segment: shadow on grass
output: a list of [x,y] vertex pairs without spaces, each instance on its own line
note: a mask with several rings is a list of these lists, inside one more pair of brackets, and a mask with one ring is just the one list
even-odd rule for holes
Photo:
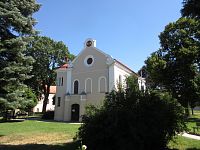
[[22,122],[26,120],[24,119],[12,119],[14,120],[10,120],[4,121],[5,120],[0,120],[0,123],[13,123]]
[[185,150],[200,150],[197,148],[188,148]]
[[200,119],[196,118],[189,118],[185,121],[190,122],[200,122]]
[[77,150],[80,144],[79,142],[72,142],[70,143],[62,144],[54,145],[38,144],[33,144],[17,145],[0,145],[0,150]]
[[71,121],[58,121],[50,119],[49,120],[36,117],[33,117],[25,119],[28,120],[33,120],[43,122],[52,122],[65,123],[76,123],[74,124],[78,123],[76,124],[81,124],[81,122],[73,121],[75,122]]

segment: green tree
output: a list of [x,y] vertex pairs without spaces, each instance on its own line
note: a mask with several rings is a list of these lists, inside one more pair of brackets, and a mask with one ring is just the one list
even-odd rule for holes
[[200,1],[198,0],[184,0],[183,3],[183,9],[181,10],[182,16],[186,17],[190,17],[200,19]]
[[45,113],[48,100],[50,88],[51,85],[55,85],[56,76],[56,72],[55,70],[60,66],[66,63],[66,57],[73,60],[74,56],[73,55],[69,53],[68,49],[63,42],[57,42],[47,37],[36,36],[34,40],[31,44],[29,50],[28,48],[27,55],[28,55],[34,58],[35,61],[33,65],[33,69],[31,73],[33,76],[31,79],[27,81],[27,85],[28,84],[32,87],[39,97],[43,94],[44,96],[43,109],[43,113],[44,111]]
[[33,28],[36,22],[32,15],[39,10],[40,6],[35,0],[1,0],[0,3],[0,86],[0,111],[4,112],[10,110],[14,110],[21,107],[26,99],[25,95],[26,95],[25,91],[27,90],[27,86],[24,84],[24,80],[30,77],[27,74],[31,71],[32,67],[31,65],[33,61],[31,57],[24,55],[24,51],[25,51],[28,44],[32,39],[31,37],[37,33]]
[[[178,99],[181,104],[186,108],[187,108],[189,104],[194,104],[197,99],[192,98],[197,96],[194,86],[195,79],[199,72],[199,42],[200,39],[199,32],[200,23],[197,20],[188,18],[180,18],[179,20],[166,26],[164,31],[159,36],[160,40],[161,48],[155,52],[146,60],[147,70],[153,81],[163,88],[163,87],[172,93],[174,97]],[[188,114],[188,110],[186,109],[186,113]]]
[[87,146],[88,150],[112,150],[116,149],[121,150],[135,149],[139,150],[148,149],[165,149],[168,143],[176,134],[181,132],[185,130],[186,128],[184,121],[183,109],[180,105],[172,96],[167,93],[161,93],[156,91],[152,92],[152,91],[146,93],[139,91],[138,82],[136,78],[129,77],[127,80],[127,88],[122,90],[117,91],[113,91],[107,95],[104,104],[100,109],[91,107],[89,111],[87,109],[87,114],[83,118],[83,123],[79,130],[79,136],[83,144]]
[[21,102],[22,104],[19,108],[19,109],[27,112],[31,112],[33,107],[35,107],[36,106],[38,101],[36,95],[31,88],[27,88],[25,91],[25,92],[24,96],[26,100],[24,100]]

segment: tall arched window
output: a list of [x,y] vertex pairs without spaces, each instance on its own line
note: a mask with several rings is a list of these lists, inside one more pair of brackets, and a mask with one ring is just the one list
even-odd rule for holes
[[107,89],[106,82],[106,78],[104,77],[100,77],[99,80],[99,91],[100,93],[104,93],[108,91],[107,90],[106,87]]
[[89,78],[85,80],[85,92],[88,93],[92,93],[92,80],[93,79]]
[[119,85],[122,86],[122,77],[123,76],[119,75]]
[[79,88],[79,84],[78,80],[75,80],[74,83],[74,94],[78,94]]

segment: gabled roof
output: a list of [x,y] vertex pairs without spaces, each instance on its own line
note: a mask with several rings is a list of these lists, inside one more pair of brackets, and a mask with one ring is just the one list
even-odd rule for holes
[[[138,74],[136,73],[131,69],[116,59],[112,58],[113,57],[111,55],[107,54],[99,49],[95,47],[91,47],[94,49],[105,56],[106,57],[111,58],[115,61],[114,62],[118,64],[126,69],[135,75],[138,76]],[[87,50],[86,46],[75,58],[71,63],[73,64],[85,50],[86,48]],[[70,66],[67,64],[65,64],[57,69],[62,70],[64,70]],[[86,42],[88,40],[87,38]],[[91,40],[93,39],[88,39]]]
[[[100,53],[106,56],[106,57],[110,57],[113,58],[108,54],[107,54],[99,49],[95,47],[91,47],[93,48]],[[72,65],[84,51],[84,50],[88,48],[84,48],[75,58],[72,62]]]
[[131,72],[135,75],[138,76],[138,74],[136,73],[128,67],[116,59],[114,59],[114,61],[125,68]]

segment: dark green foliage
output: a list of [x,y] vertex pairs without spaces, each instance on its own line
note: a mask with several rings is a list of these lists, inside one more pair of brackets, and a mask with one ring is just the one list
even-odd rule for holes
[[42,119],[53,120],[54,118],[54,111],[48,111],[44,113],[43,112]]
[[196,18],[200,19],[200,1],[198,0],[184,0],[183,3],[183,9],[181,11],[182,15],[188,17]]
[[179,20],[173,23],[168,24],[163,32],[159,36],[160,40],[161,48],[157,51],[152,54],[146,61],[147,69],[149,75],[153,82],[159,87],[166,89],[173,94],[173,97],[177,98],[180,103],[186,108],[187,108],[189,104],[193,105],[198,100],[197,95],[198,97],[198,88],[193,87],[198,84],[195,79],[199,73],[200,63],[199,59],[200,49],[200,22],[194,19],[188,18],[180,18]]
[[32,87],[38,96],[39,98],[42,94],[44,95],[43,112],[45,112],[49,94],[50,87],[51,85],[55,85],[56,77],[56,72],[55,70],[60,66],[66,63],[66,57],[73,59],[73,55],[68,53],[68,49],[64,43],[60,41],[58,42],[48,37],[35,36],[28,49],[26,52],[27,55],[33,57],[35,61],[33,64],[33,69],[31,73],[33,75],[35,75],[30,79],[25,82],[31,87]]
[[174,23],[170,23],[166,26],[164,31],[159,35],[161,46],[159,50],[155,52],[145,61],[146,65],[146,69],[148,74],[148,80],[152,81],[153,85],[152,88],[156,88],[168,90],[185,108],[186,112],[186,115],[189,115],[188,107],[190,106],[193,109],[200,100],[199,90],[200,83],[198,79],[200,72],[200,20],[199,22],[200,14],[200,0],[183,0],[183,8],[181,11],[183,17],[179,19]]
[[181,132],[185,130],[186,128],[184,121],[183,109],[180,105],[172,96],[167,93],[161,93],[157,91],[154,92],[144,93],[138,90],[137,80],[133,78],[127,78],[127,85],[128,83],[127,89],[118,91],[114,91],[108,94],[105,101],[103,107],[99,109],[95,108],[90,109],[87,114],[83,118],[83,124],[79,130],[79,136],[82,141],[88,148],[88,150],[116,150],[114,149],[123,150],[134,149],[138,150],[153,149],[165,149],[168,143],[176,134]]
[[35,0],[1,0],[0,3],[0,86],[0,111],[4,112],[9,110],[13,110],[25,106],[23,106],[26,100],[25,91],[27,90],[27,86],[24,83],[24,81],[31,77],[27,74],[31,71],[33,59],[30,57],[25,55],[24,52],[27,46],[30,42],[32,40],[32,36],[36,34],[36,32],[34,29],[35,21],[32,17],[33,13],[38,11],[40,6]]

